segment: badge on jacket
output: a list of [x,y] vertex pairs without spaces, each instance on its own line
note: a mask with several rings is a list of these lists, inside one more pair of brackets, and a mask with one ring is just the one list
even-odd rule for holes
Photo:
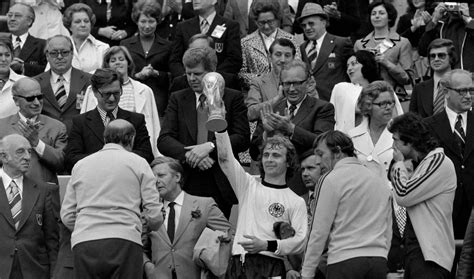
[[41,226],[43,225],[43,218],[42,214],[36,214],[36,220],[38,225]]
[[216,26],[211,34],[211,37],[218,38],[216,39],[221,39],[222,37],[222,36],[226,30],[225,24],[221,25],[216,25]]
[[215,43],[215,49],[217,53],[222,53],[224,47],[224,43]]

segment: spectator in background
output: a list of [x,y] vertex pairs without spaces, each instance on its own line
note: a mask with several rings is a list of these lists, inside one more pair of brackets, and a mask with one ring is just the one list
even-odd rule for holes
[[436,7],[432,15],[432,20],[427,25],[424,33],[420,39],[418,49],[420,56],[428,56],[428,46],[434,39],[439,38],[448,39],[452,40],[458,57],[460,57],[454,68],[459,68],[474,72],[474,22],[471,17],[474,13],[474,4],[460,3],[447,6],[445,3],[441,2]]
[[412,93],[409,110],[419,115],[423,118],[429,117],[435,114],[442,112],[445,108],[445,95],[443,91],[443,87],[440,85],[440,81],[446,73],[454,68],[458,60],[455,48],[453,42],[447,39],[435,39],[430,44],[428,48],[428,60],[430,64],[430,69],[433,77],[428,80],[419,83],[415,85]]
[[74,52],[72,64],[75,68],[92,74],[95,70],[101,66],[101,62],[105,53],[109,47],[109,45],[97,39],[91,35],[91,30],[96,22],[96,18],[91,8],[85,4],[79,3],[71,5],[64,13],[63,20],[64,26],[70,30],[73,44],[73,50]]
[[461,255],[459,261],[457,272],[457,279],[472,279],[474,272],[474,267],[473,269],[474,261],[474,250],[473,246],[474,238],[473,240],[474,234],[474,209],[471,213],[467,229],[465,235],[462,248]]
[[329,23],[329,17],[319,4],[311,3],[307,3],[304,8],[300,17],[296,19],[301,25],[307,40],[307,41],[300,46],[302,60],[308,64],[308,68],[316,83],[316,88],[321,100],[329,101],[331,96],[331,92],[335,84],[340,82],[347,81],[346,68],[346,61],[353,52],[352,47],[352,43],[349,38],[345,38],[336,36],[327,32],[326,29]]
[[[256,0],[228,0],[225,8],[224,17],[231,19],[238,22],[240,26],[240,35],[242,38],[252,33],[258,29],[258,25],[256,17],[259,15],[254,14],[254,9],[253,5],[258,1]],[[279,7],[279,12],[277,13],[281,16],[276,20],[278,21],[277,25],[282,29],[290,33],[292,32],[292,17],[288,3],[288,0],[276,0],[270,2],[278,3]]]
[[373,29],[373,31],[364,38],[357,40],[354,46],[354,50],[367,50],[375,52],[375,58],[379,65],[380,73],[382,79],[388,82],[394,89],[396,94],[406,98],[407,94],[404,85],[410,85],[412,78],[412,67],[413,61],[411,55],[412,48],[408,39],[402,37],[392,29],[397,18],[397,12],[394,6],[386,0],[375,0],[369,6],[370,21]]
[[[299,0],[296,12],[296,19],[301,16],[304,6],[308,3],[316,3],[323,7],[325,13],[328,15],[329,21],[327,25],[327,31],[331,34],[342,37],[349,37],[353,35],[359,27],[361,21],[358,10],[357,2],[354,0]],[[305,32],[298,21],[295,21],[293,26],[295,33],[300,33]]]
[[169,70],[169,61],[171,50],[171,43],[156,34],[156,30],[157,24],[162,20],[162,11],[158,3],[147,0],[140,0],[134,4],[132,12],[132,20],[138,25],[138,34],[120,42],[120,44],[126,47],[130,53],[136,68],[134,75],[132,77],[142,82],[152,89],[159,115],[163,117],[168,101],[169,78],[168,74]]
[[13,47],[10,40],[0,39],[0,118],[3,118],[18,112],[18,108],[15,104],[12,97],[12,87],[15,82],[24,76],[16,74],[13,70],[10,69],[10,65],[14,57],[13,54]]
[[372,82],[380,79],[378,72],[378,68],[373,53],[363,50],[355,52],[347,61],[347,75],[349,76],[350,82],[341,82],[335,85],[332,91],[330,102],[334,105],[335,111],[335,120],[336,122],[335,129],[340,131],[346,133],[351,129],[359,125],[362,119],[360,112],[357,106],[357,101],[363,88]]
[[242,65],[242,53],[241,49],[238,23],[229,19],[222,17],[216,13],[215,6],[217,0],[197,0],[193,2],[193,6],[196,16],[188,20],[179,23],[176,29],[176,38],[172,45],[172,51],[170,59],[170,70],[173,78],[184,74],[185,73],[182,61],[183,55],[188,48],[189,40],[193,35],[200,33],[210,36],[214,39],[214,48],[217,54],[218,61],[217,66],[217,72],[234,73],[238,73]]
[[[189,19],[195,16],[192,1],[186,0],[157,0],[162,10],[162,15],[163,19],[158,23],[157,30],[157,34],[161,37],[170,41],[174,41],[175,37],[176,27],[179,22]],[[226,7],[218,7],[224,5],[223,1],[219,1],[216,6],[217,14],[223,16],[223,10]]]
[[[241,41],[243,63],[239,75],[244,81],[245,88],[249,87],[253,79],[269,72],[272,70],[272,63],[270,51],[270,47],[275,40],[282,38],[291,40],[295,48],[298,47],[292,35],[280,29],[279,23],[282,17],[280,5],[277,1],[267,0],[254,0],[251,7],[251,14],[259,29],[244,37]],[[297,57],[301,56],[298,51]]]
[[45,41],[37,38],[29,34],[29,29],[35,20],[35,14],[33,8],[25,4],[18,3],[11,6],[7,15],[7,22],[13,46],[13,53],[14,57],[11,62],[10,66],[16,73],[25,75],[31,77],[36,75],[44,71],[46,64],[46,59],[44,55]]
[[[160,121],[154,99],[153,92],[148,86],[131,78],[135,69],[135,65],[129,52],[125,46],[113,46],[105,53],[102,68],[106,69],[109,68],[115,70],[120,76],[122,81],[121,88],[122,92],[118,106],[122,109],[132,112],[143,114],[145,118],[146,128],[150,137],[150,142],[154,156],[160,155],[157,148],[156,144],[160,131]],[[98,102],[93,90],[90,86],[85,93],[81,113],[84,113],[93,110],[97,107]]]

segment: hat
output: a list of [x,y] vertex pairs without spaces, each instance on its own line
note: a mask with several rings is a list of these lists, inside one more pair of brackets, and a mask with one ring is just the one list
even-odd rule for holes
[[299,23],[303,19],[310,16],[320,16],[327,20],[328,20],[328,16],[324,11],[322,7],[318,4],[314,3],[306,3],[302,11],[301,15],[297,20]]

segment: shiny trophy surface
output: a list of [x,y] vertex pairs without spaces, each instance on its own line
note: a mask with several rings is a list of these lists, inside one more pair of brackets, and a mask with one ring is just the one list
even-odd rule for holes
[[224,92],[225,82],[222,76],[218,73],[214,72],[210,72],[205,75],[202,81],[203,87],[203,92],[207,98],[207,103],[209,110],[209,115],[208,120],[206,124],[207,129],[212,132],[217,132],[225,130],[227,127],[227,123],[225,119],[225,113],[226,113],[223,101],[222,100],[222,95]]

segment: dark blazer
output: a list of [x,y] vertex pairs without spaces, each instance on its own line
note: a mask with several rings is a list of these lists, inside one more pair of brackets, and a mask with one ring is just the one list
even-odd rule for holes
[[463,239],[471,211],[474,204],[474,116],[474,112],[468,111],[466,142],[463,155],[459,151],[452,132],[446,112],[444,111],[430,117],[425,120],[433,134],[439,141],[444,149],[445,154],[451,159],[455,167],[457,178],[457,185],[453,207],[453,217],[454,233],[455,239]]
[[72,67],[71,74],[71,83],[68,98],[62,111],[57,102],[50,82],[51,76],[51,70],[34,77],[40,84],[42,92],[44,96],[42,114],[49,116],[62,122],[66,125],[67,131],[70,132],[72,125],[72,117],[78,115],[81,109],[77,107],[77,95],[84,95],[87,88],[90,84],[90,80],[91,74],[82,71]]
[[[188,88],[172,94],[168,105],[158,141],[158,149],[163,155],[172,157],[182,162],[185,162],[186,146],[195,145],[197,140],[197,122],[196,97],[194,92]],[[226,120],[228,125],[227,130],[229,134],[233,150],[235,157],[240,152],[244,151],[248,148],[250,136],[250,131],[247,116],[247,111],[241,92],[226,88],[224,92],[223,99],[226,110]],[[195,195],[201,194],[195,185],[202,183],[198,178],[206,179],[211,185],[205,186],[220,192],[220,200],[213,195],[217,203],[224,202],[231,204],[238,203],[235,195],[225,175],[220,168],[217,162],[217,151],[215,150],[209,155],[216,161],[212,168],[206,171],[201,171],[196,168],[192,168],[188,165],[184,163],[184,188],[186,192]],[[215,137],[214,133],[209,132],[207,139],[215,144]]]
[[[179,22],[189,19],[195,16],[194,11],[192,5],[192,1],[188,2],[188,4],[186,0],[180,0],[182,5],[181,15],[175,12],[171,12],[171,13],[163,17],[163,18],[158,24],[156,30],[156,34],[162,38],[166,39],[170,41],[174,41],[175,37],[176,27]],[[157,0],[157,1],[163,8],[163,0]]]
[[[68,137],[68,144],[65,151],[66,165],[66,169],[70,171],[78,161],[91,154],[96,152],[102,148],[104,144],[104,140],[103,135],[105,128],[97,108],[88,112],[79,115],[73,118],[72,123],[72,128]],[[145,119],[143,115],[118,108],[117,119],[123,119],[128,121],[134,126],[136,133],[133,149],[132,151],[138,155],[144,158],[150,163],[153,159],[153,155],[150,143],[149,135],[145,125]]]
[[[239,25],[237,22],[226,19],[217,14],[211,24],[207,35],[211,36],[216,26],[225,24],[226,30],[222,35],[221,38],[212,37],[215,43],[214,48],[216,49],[218,61],[217,68],[217,72],[237,73],[240,71],[242,64],[242,55],[239,31]],[[184,67],[182,63],[183,54],[188,48],[188,40],[194,35],[200,33],[200,26],[199,17],[196,16],[188,20],[179,23],[176,28],[176,37],[174,42],[173,42],[170,60],[170,70],[173,77],[175,77],[184,74]]]
[[122,45],[128,48],[136,67],[136,73],[140,72],[145,66],[150,65],[155,69],[159,71],[159,76],[150,78],[143,80],[139,80],[150,87],[153,91],[158,111],[160,116],[163,116],[168,102],[168,98],[169,78],[168,74],[169,70],[169,61],[171,50],[171,43],[168,41],[155,35],[155,39],[149,51],[148,55],[145,55],[142,45],[140,41],[140,37],[136,35],[121,42]]
[[423,118],[425,118],[433,115],[433,110],[434,80],[430,79],[419,83],[414,86],[409,107],[409,111],[416,113]]
[[[294,146],[298,155],[299,156],[307,150],[312,148],[313,143],[319,134],[334,129],[335,122],[334,113],[334,106],[330,103],[310,96],[306,96],[298,110],[292,121],[295,125],[294,132],[290,139]],[[252,137],[250,149],[250,154],[253,160],[258,160],[260,153],[260,147],[263,142],[263,135],[264,129],[260,119]],[[294,175],[290,182],[288,180],[288,184],[293,191],[299,195],[306,193],[307,191],[301,180],[301,173]],[[274,111],[284,115],[287,104],[286,98],[275,105]]]
[[346,38],[335,36],[327,32],[319,51],[316,63],[312,69],[305,50],[308,43],[308,41],[304,42],[300,47],[302,59],[308,66],[316,82],[316,86],[319,96],[322,100],[329,101],[334,85],[340,82],[348,81],[348,77],[346,73],[346,64],[347,60],[353,52],[352,43],[349,38]]
[[24,61],[24,75],[30,77],[37,75],[43,72],[46,66],[47,62],[46,57],[44,53],[44,49],[46,44],[45,40],[37,38],[29,34],[23,46],[18,57]]
[[457,279],[473,279],[474,261],[474,210],[473,210],[470,217],[469,222],[464,239],[464,240],[460,257],[457,270]]
[[22,267],[22,274],[24,279],[49,279],[52,274],[53,268],[57,259],[58,245],[58,229],[59,203],[55,200],[55,196],[59,197],[58,187],[54,193],[49,185],[40,182],[36,182],[24,175],[23,185],[22,204],[22,208],[20,224],[16,231],[3,182],[0,178],[0,278],[10,278],[11,269],[15,253]]

